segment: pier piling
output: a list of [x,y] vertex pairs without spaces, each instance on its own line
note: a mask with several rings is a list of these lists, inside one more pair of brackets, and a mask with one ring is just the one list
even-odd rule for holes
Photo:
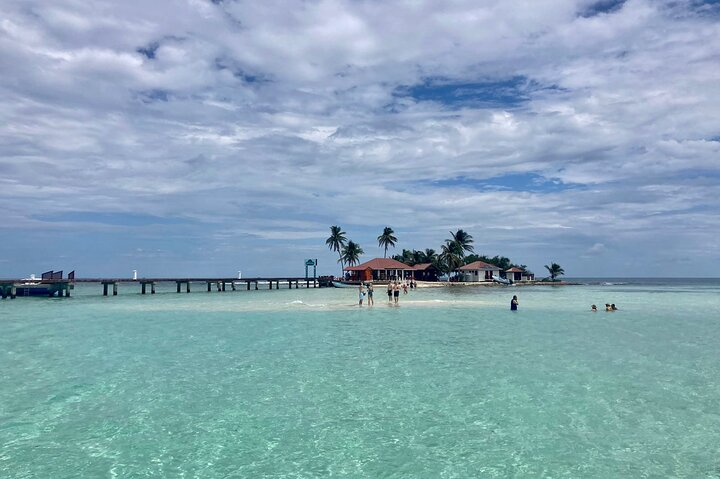
[[150,285],[151,290],[151,294],[155,294],[155,282],[153,281],[141,281],[141,294],[146,294],[146,289],[147,285]]
[[116,281],[102,281],[103,289],[103,296],[108,296],[109,288],[111,284],[113,288],[113,296],[117,296],[118,292],[118,282]]
[[16,286],[12,283],[0,283],[0,293],[3,299],[6,299],[9,295],[10,299],[15,299],[16,295]]

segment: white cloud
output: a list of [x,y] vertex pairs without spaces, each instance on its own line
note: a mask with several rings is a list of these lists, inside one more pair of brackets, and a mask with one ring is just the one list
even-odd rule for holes
[[[303,240],[323,251],[322,224],[341,224],[372,253],[378,229],[387,224],[407,234],[401,247],[438,247],[450,228],[467,227],[487,253],[523,255],[512,259],[538,269],[552,252],[570,274],[593,274],[593,265],[574,260],[600,245],[612,250],[618,275],[632,257],[643,259],[649,269],[691,245],[699,260],[686,263],[687,275],[715,271],[706,258],[716,258],[718,221],[710,212],[718,195],[720,107],[718,55],[720,26],[713,18],[694,14],[690,3],[629,0],[616,12],[585,18],[578,16],[590,3],[570,0],[435,3],[399,2],[224,2],[218,5],[198,0],[167,5],[142,2],[80,3],[6,1],[0,34],[0,196],[6,212],[2,229],[18,236],[43,229],[34,212],[60,215],[67,211],[136,212],[198,220],[204,229],[184,232],[195,236],[239,234],[249,260],[260,271],[263,264],[252,254],[267,238],[299,249]],[[465,84],[520,79],[526,102],[453,105],[397,95],[398,88],[419,84],[433,77]],[[489,187],[473,187],[472,180],[528,174],[563,182]],[[639,246],[664,236],[675,240],[655,250]],[[462,178],[472,181],[452,187],[432,181]],[[44,225],[57,235],[58,223]],[[661,265],[646,274],[662,274]],[[18,255],[13,267],[24,268]]]

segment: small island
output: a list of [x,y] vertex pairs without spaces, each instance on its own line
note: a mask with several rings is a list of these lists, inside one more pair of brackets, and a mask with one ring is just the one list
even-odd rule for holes
[[526,265],[513,263],[508,257],[498,255],[491,257],[474,253],[473,236],[462,229],[450,232],[450,236],[441,246],[439,252],[434,249],[414,250],[403,249],[401,253],[388,258],[387,253],[388,248],[394,248],[398,240],[393,229],[386,226],[377,239],[379,247],[384,248],[384,258],[376,258],[360,263],[360,257],[365,253],[359,244],[347,238],[346,233],[338,226],[330,226],[330,234],[325,243],[333,251],[338,252],[338,262],[341,266],[341,281],[350,284],[373,281],[382,282],[401,280],[414,280],[421,287],[452,285],[516,285],[547,284],[554,285],[569,284],[557,279],[565,273],[563,268],[555,261],[545,266],[549,276],[537,281],[534,273],[528,269]]

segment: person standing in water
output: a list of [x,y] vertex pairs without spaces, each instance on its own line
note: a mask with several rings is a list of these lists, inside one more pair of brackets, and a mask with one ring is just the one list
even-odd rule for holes
[[362,306],[365,294],[363,283],[360,283],[359,286],[359,306]]
[[392,281],[388,281],[387,290],[388,301],[391,302],[392,302],[393,298],[392,299],[393,293],[393,285]]
[[397,305],[399,301],[399,296],[401,287],[400,286],[399,282],[396,281],[393,286],[393,291],[394,303]]
[[511,301],[510,309],[513,311],[517,311],[518,309],[519,302],[516,295],[514,295]]
[[370,306],[374,305],[373,292],[373,287],[372,283],[368,283],[367,288],[367,296],[368,300],[367,302],[368,306]]

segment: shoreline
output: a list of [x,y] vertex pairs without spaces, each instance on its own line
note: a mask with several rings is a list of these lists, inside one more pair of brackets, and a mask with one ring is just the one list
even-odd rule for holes
[[569,282],[565,281],[545,282],[538,281],[528,282],[518,282],[511,285],[507,285],[495,282],[489,282],[485,281],[481,282],[430,282],[416,281],[417,285],[417,288],[427,288],[450,287],[470,287],[474,286],[491,287],[511,287],[520,286],[524,287],[531,286],[560,286],[579,285],[580,283]]

